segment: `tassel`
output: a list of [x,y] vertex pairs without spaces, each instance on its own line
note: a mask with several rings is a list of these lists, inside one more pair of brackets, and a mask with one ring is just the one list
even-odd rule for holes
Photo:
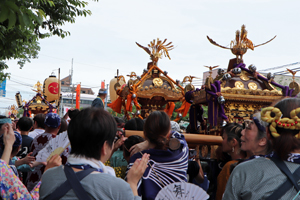
[[185,117],[186,116],[189,109],[191,105],[191,104],[187,102],[184,100],[180,108],[179,108],[174,111],[181,113],[182,113],[182,117]]
[[170,118],[172,115],[175,107],[175,103],[173,102],[168,102],[168,103],[165,110],[164,110],[168,115]]
[[131,105],[132,99],[132,94],[128,94],[127,96],[126,111],[128,111],[132,112],[132,103]]
[[182,115],[182,117],[185,117],[187,114],[191,105],[190,103],[186,102],[185,103],[185,107],[184,111]]
[[120,114],[121,114],[122,102],[122,97],[119,96],[116,100],[109,104],[108,105],[111,109],[112,107],[112,110]]
[[135,107],[136,105],[136,110],[140,110],[141,108],[137,101],[137,98],[134,98],[133,100]]

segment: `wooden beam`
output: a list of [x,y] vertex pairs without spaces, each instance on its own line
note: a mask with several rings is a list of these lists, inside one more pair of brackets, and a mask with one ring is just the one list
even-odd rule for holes
[[[200,144],[213,145],[221,145],[223,140],[221,136],[210,135],[198,134],[183,133],[188,144],[190,148],[194,148],[195,146]],[[125,130],[125,136],[128,137],[132,135],[138,135],[144,138],[144,136],[143,131],[137,131]]]

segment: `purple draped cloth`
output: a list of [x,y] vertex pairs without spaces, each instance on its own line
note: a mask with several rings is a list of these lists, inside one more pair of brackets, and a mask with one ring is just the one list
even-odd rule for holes
[[[211,90],[209,90],[206,88],[205,87],[206,93],[206,97],[208,104],[208,117],[209,123],[213,126],[217,126],[218,118],[220,118],[224,120],[228,119],[226,115],[225,116],[224,105],[219,103],[218,101],[218,97],[217,93],[220,92],[221,92],[221,83],[220,81],[216,81],[212,84],[211,85]],[[209,99],[207,95],[207,94],[211,95]]]

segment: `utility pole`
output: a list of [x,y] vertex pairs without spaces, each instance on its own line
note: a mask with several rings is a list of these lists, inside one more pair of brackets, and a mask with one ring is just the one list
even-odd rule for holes
[[58,102],[59,106],[57,110],[57,113],[59,116],[60,112],[61,109],[60,109],[62,106],[61,92],[61,88],[60,73],[60,67],[58,70]]
[[[107,106],[108,96],[107,94],[105,100],[105,105],[104,109],[107,110]],[[107,84],[107,87],[106,90],[108,94],[108,88],[109,84]]]
[[70,84],[70,85],[72,88],[71,89],[72,95],[72,99],[71,104],[72,102],[72,106],[73,108],[74,99],[73,101],[74,97],[74,85],[72,84],[73,70],[73,59],[72,57],[71,69]]

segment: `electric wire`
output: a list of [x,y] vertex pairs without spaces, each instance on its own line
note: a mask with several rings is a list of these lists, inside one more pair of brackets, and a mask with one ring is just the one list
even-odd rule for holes
[[[94,66],[96,65],[87,64],[78,62],[74,61],[76,62],[73,61],[73,65],[75,63],[77,64],[89,66],[97,68],[108,69],[108,70],[112,70],[116,71],[116,69],[112,68],[103,67],[99,66]],[[48,57],[64,61],[71,62],[68,60],[64,59],[55,57],[42,54],[38,54],[46,57]],[[129,73],[131,72],[125,71],[123,71]]]

